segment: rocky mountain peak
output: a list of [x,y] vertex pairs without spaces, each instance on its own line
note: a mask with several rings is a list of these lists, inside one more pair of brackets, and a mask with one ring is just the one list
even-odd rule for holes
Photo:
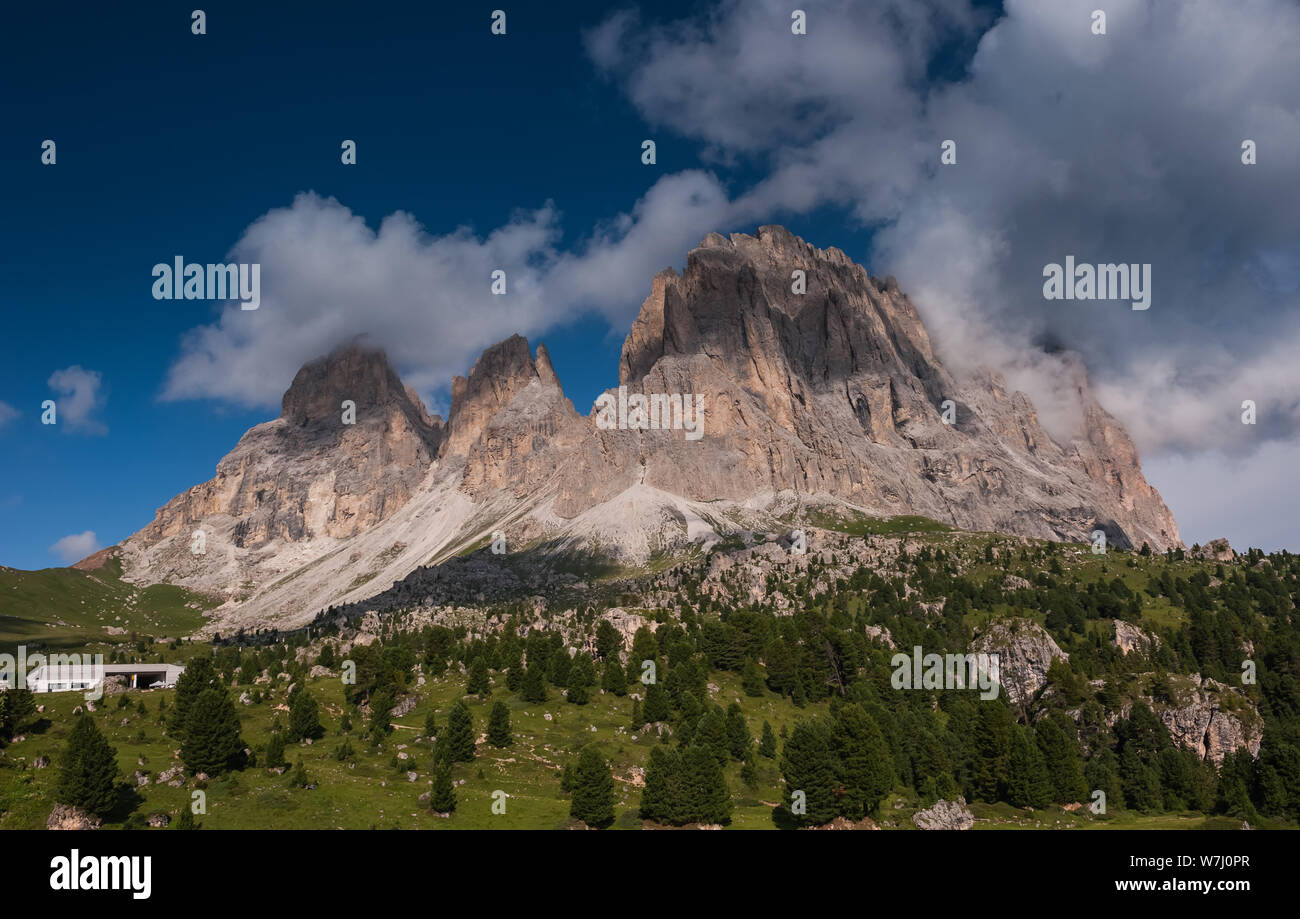
[[390,365],[384,350],[353,341],[309,362],[300,368],[282,399],[281,418],[294,427],[338,424],[343,402],[349,400],[356,404],[358,421],[366,414],[396,409],[427,426],[436,428],[441,423],[430,417],[418,397],[406,387]]
[[487,348],[475,363],[467,377],[458,376],[453,379],[448,426],[449,432],[443,455],[464,455],[479,438],[493,417],[506,408],[516,396],[531,385],[560,394],[560,383],[544,345],[539,345],[537,361],[533,359],[528,341],[517,334]]

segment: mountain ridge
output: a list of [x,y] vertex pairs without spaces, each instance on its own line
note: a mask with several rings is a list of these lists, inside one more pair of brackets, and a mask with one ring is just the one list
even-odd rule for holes
[[[613,429],[575,411],[544,348],[515,335],[486,349],[465,377],[455,377],[448,420],[429,414],[376,348],[356,340],[304,366],[283,398],[281,418],[251,428],[218,467],[216,477],[167,502],[151,524],[121,544],[127,579],[173,583],[222,596],[218,619],[252,625],[303,622],[324,606],[359,600],[499,531],[511,550],[535,544],[604,554],[633,564],[744,528],[767,529],[808,507],[837,506],[877,517],[916,513],[959,528],[1082,542],[1099,528],[1115,546],[1181,546],[1174,517],[1144,478],[1132,440],[1091,394],[1082,366],[1074,376],[1085,425],[1077,437],[1059,444],[1040,425],[1032,402],[990,370],[955,379],[934,351],[920,315],[893,278],[876,279],[837,249],[818,249],[781,227],[763,226],[752,236],[710,234],[688,254],[685,269],[658,272],[621,349],[619,383],[630,395],[703,395],[703,438],[692,441],[680,430]],[[343,423],[343,400],[355,404],[355,424]]]

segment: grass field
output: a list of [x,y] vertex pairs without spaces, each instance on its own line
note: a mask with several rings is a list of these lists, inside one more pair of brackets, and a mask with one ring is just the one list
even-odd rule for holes
[[103,567],[90,572],[68,567],[25,571],[0,567],[0,646],[22,643],[32,647],[73,650],[134,632],[158,637],[187,635],[205,623],[204,611],[216,605],[216,601],[170,585],[137,586],[123,581],[120,561],[112,559]]

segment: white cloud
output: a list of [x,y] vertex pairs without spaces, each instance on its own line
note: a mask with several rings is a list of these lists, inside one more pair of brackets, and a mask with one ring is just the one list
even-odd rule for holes
[[[162,391],[164,400],[212,398],[248,406],[275,407],[299,366],[360,334],[386,349],[404,379],[425,395],[448,386],[453,375],[464,373],[485,347],[516,333],[531,337],[592,309],[629,324],[655,273],[683,256],[720,220],[727,200],[717,181],[705,173],[687,172],[660,179],[631,211],[600,226],[576,252],[559,252],[559,212],[549,203],[534,212],[519,212],[511,222],[481,238],[465,227],[442,237],[428,234],[413,216],[399,211],[383,220],[376,231],[338,201],[311,193],[297,195],[291,206],[272,210],[249,227],[232,251],[232,259],[262,264],[262,305],[256,312],[227,307],[216,323],[190,331]],[[506,271],[507,295],[491,294],[491,275],[496,268]]]
[[56,392],[57,422],[66,426],[67,430],[96,435],[107,433],[107,426],[92,416],[106,404],[106,397],[102,390],[102,378],[100,373],[74,365],[53,373],[47,382],[48,386]]
[[[967,78],[949,85],[926,82],[927,66],[944,41],[982,26],[977,14],[958,2],[829,2],[809,10],[808,36],[789,35],[787,7],[774,0],[719,3],[707,17],[650,28],[621,13],[587,35],[595,64],[618,79],[646,119],[705,142],[720,161],[741,158],[766,167],[766,176],[736,198],[731,217],[756,223],[834,203],[876,228],[872,271],[894,274],[916,302],[950,364],[992,363],[1031,393],[1058,434],[1076,417],[1062,370],[1062,350],[1079,351],[1104,397],[1146,451],[1240,445],[1233,406],[1255,397],[1266,437],[1300,431],[1300,375],[1291,371],[1300,325],[1300,58],[1288,51],[1300,37],[1300,7],[1285,0],[1254,0],[1229,6],[1207,0],[1124,0],[1107,5],[1108,35],[1091,34],[1092,0],[1007,0],[1004,15],[981,38]],[[1041,297],[1042,266],[1073,253],[1079,261],[1151,263],[1155,301],[1147,313],[1113,302],[1047,302]],[[940,141],[957,140],[958,165],[939,166]],[[1259,166],[1240,164],[1242,139],[1259,144]]]
[[2,428],[15,419],[21,414],[15,407],[4,401],[0,401],[0,428]]
[[88,530],[78,534],[73,534],[63,537],[50,547],[50,552],[62,559],[67,564],[71,564],[81,560],[101,548],[94,531]]

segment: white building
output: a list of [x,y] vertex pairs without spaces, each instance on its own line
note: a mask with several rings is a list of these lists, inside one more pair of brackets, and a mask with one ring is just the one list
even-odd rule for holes
[[27,688],[34,693],[70,691],[90,691],[100,687],[106,678],[121,677],[128,689],[169,688],[175,685],[177,679],[185,668],[177,664],[150,664],[119,664],[91,665],[81,664],[43,665],[34,669],[27,677]]

